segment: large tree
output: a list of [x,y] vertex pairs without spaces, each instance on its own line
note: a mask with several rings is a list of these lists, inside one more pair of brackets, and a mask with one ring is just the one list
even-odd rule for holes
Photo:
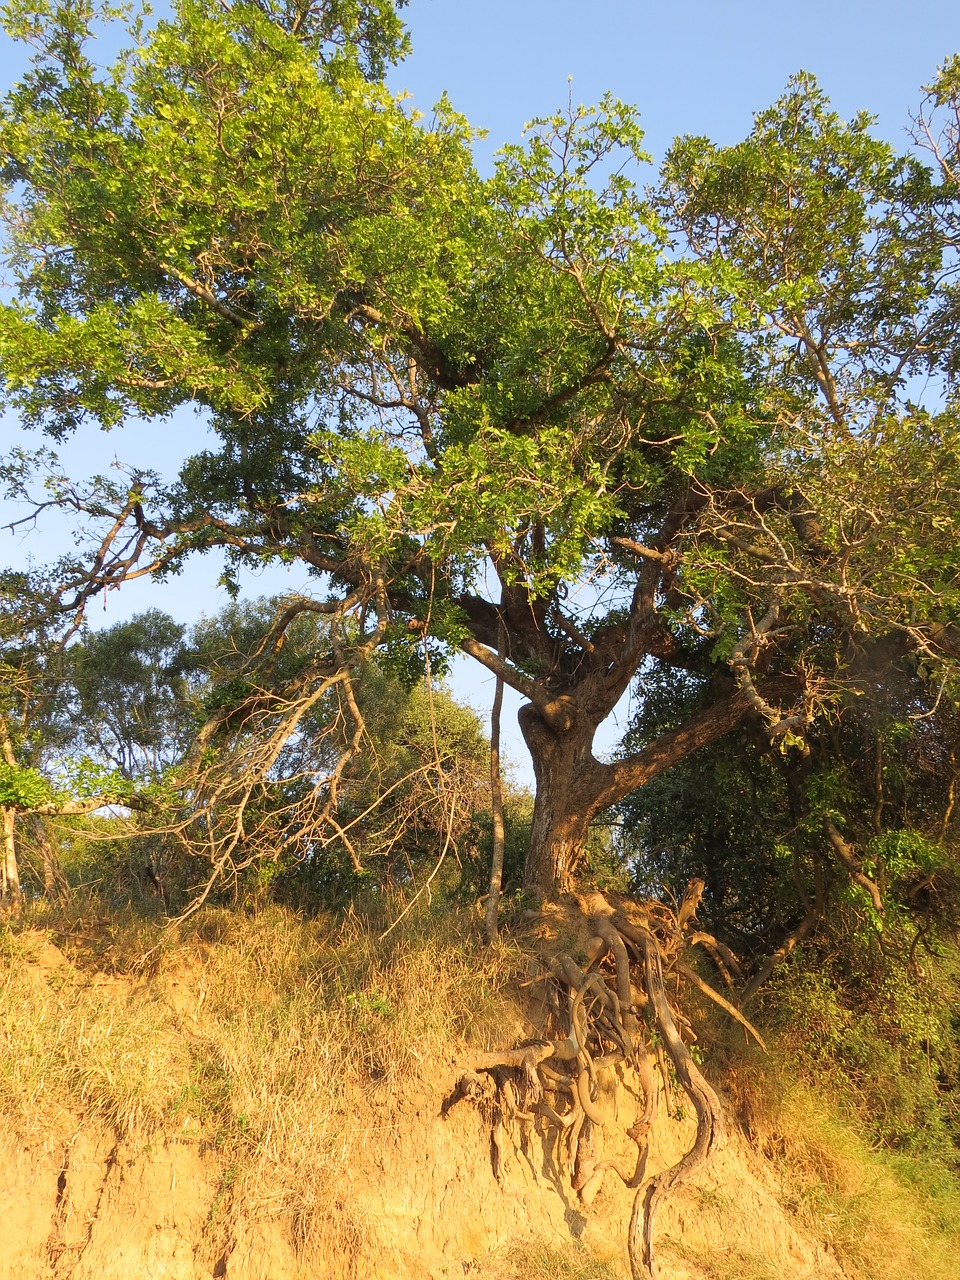
[[[95,555],[64,570],[64,608],[135,573],[175,570],[187,555],[222,548],[232,563],[300,560],[314,572],[317,593],[300,607],[354,615],[355,650],[459,647],[524,696],[520,719],[538,783],[525,882],[536,889],[569,885],[595,815],[753,717],[786,749],[802,750],[805,727],[834,695],[851,645],[882,632],[939,674],[955,656],[959,582],[954,516],[960,461],[953,408],[915,406],[908,376],[948,366],[951,299],[941,282],[956,184],[872,139],[867,118],[839,121],[809,79],[797,79],[741,147],[719,152],[701,139],[677,144],[658,189],[644,196],[628,175],[646,160],[633,113],[615,101],[542,120],[481,179],[472,165],[470,128],[444,102],[429,122],[410,112],[373,78],[400,40],[390,5],[275,7],[185,0],[105,73],[87,51],[95,13],[84,4],[17,5],[11,28],[40,47],[34,68],[7,98],[0,125],[8,188],[7,231],[19,293],[0,313],[0,355],[9,404],[54,435],[199,405],[212,428],[211,447],[187,460],[172,486],[134,469],[122,483],[54,481],[51,500],[104,524]],[[631,686],[662,666],[698,676],[701,702],[629,754],[605,763],[592,753],[596,731]],[[949,68],[937,92],[950,102]]]

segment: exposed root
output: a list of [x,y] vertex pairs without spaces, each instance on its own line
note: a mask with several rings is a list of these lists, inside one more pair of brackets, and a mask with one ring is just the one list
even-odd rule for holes
[[647,1188],[639,1190],[634,1202],[628,1238],[628,1251],[634,1280],[655,1280],[658,1274],[653,1245],[654,1224],[657,1211],[675,1186],[688,1179],[709,1157],[724,1138],[723,1116],[719,1098],[700,1072],[679,1033],[664,988],[661,960],[656,938],[648,928],[641,926],[635,932],[642,953],[647,994],[653,1008],[654,1022],[680,1083],[693,1103],[698,1124],[694,1145],[677,1164],[655,1176]]
[[[580,903],[590,931],[584,968],[568,953],[550,959],[545,1003],[551,1011],[551,1038],[535,1039],[509,1050],[475,1054],[461,1063],[463,1073],[443,1112],[463,1098],[475,1103],[491,1126],[491,1148],[495,1174],[502,1179],[505,1125],[520,1123],[524,1148],[534,1127],[551,1143],[556,1170],[569,1178],[571,1186],[589,1203],[607,1169],[614,1170],[626,1186],[637,1190],[627,1236],[633,1280],[656,1280],[658,1274],[653,1242],[656,1215],[675,1187],[691,1177],[724,1139],[721,1102],[694,1062],[680,1029],[690,1027],[668,997],[664,974],[687,979],[759,1039],[759,1035],[737,1008],[680,961],[686,949],[702,944],[715,959],[725,981],[737,967],[736,958],[695,926],[702,881],[693,881],[679,904],[614,902],[598,894]],[[638,1149],[635,1167],[624,1171],[615,1159],[602,1159],[604,1129],[611,1123],[598,1104],[600,1076],[617,1068],[634,1072],[641,1096],[635,1121],[625,1132]],[[645,1179],[650,1136],[663,1093],[670,1107],[673,1082],[688,1096],[698,1119],[695,1143],[677,1164]]]

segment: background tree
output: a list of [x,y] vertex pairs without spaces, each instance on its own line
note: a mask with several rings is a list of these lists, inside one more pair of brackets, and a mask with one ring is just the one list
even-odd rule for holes
[[0,807],[3,811],[4,843],[0,905],[18,911],[22,901],[21,872],[18,844],[41,864],[38,880],[47,894],[59,893],[65,882],[47,820],[55,816],[87,814],[112,803],[140,804],[129,781],[102,760],[96,761],[77,750],[77,707],[71,677],[72,660],[69,643],[76,630],[70,618],[51,607],[44,574],[4,572],[0,577]]
[[[473,816],[486,802],[486,747],[474,713],[456,704],[442,686],[422,685],[406,663],[398,668],[355,631],[287,598],[237,603],[187,629],[155,611],[89,637],[71,653],[71,666],[86,683],[85,696],[105,709],[88,730],[80,716],[76,744],[140,765],[134,776],[141,787],[151,779],[163,782],[152,814],[141,824],[153,847],[163,842],[170,890],[199,883],[207,895],[220,879],[239,894],[272,885],[285,896],[331,904],[362,888],[407,884],[435,864],[441,847],[452,863],[473,848]],[[158,711],[144,727],[145,708]]]
[[[3,858],[0,879],[0,907],[19,909],[22,893],[17,847],[18,812],[50,800],[51,790],[41,771],[46,753],[66,736],[66,710],[61,692],[62,648],[55,624],[47,631],[26,630],[26,614],[35,589],[28,575],[5,572],[0,579],[0,779],[0,807],[3,819]],[[44,881],[53,890],[57,872],[51,856],[44,863]]]
[[158,775],[183,755],[195,726],[190,687],[190,675],[196,675],[199,657],[187,647],[187,628],[155,608],[130,620],[96,632],[90,632],[68,650],[69,678],[76,695],[71,715],[84,750],[109,762],[127,781]]
[[421,683],[411,688],[375,657],[357,679],[354,692],[365,729],[357,753],[343,774],[337,811],[325,830],[307,827],[288,841],[282,890],[329,903],[358,892],[401,892],[408,897],[432,886],[447,892],[480,864],[487,866],[490,846],[484,822],[489,804],[486,739],[475,712],[457,703],[445,688]]

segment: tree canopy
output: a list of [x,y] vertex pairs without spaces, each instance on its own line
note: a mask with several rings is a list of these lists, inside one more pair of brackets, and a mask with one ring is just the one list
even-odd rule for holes
[[[17,291],[0,309],[0,355],[7,405],[54,437],[197,406],[213,434],[169,486],[134,465],[121,483],[53,478],[49,498],[103,531],[96,555],[60,566],[60,608],[78,609],[93,593],[137,574],[174,572],[189,555],[220,550],[231,564],[299,561],[310,569],[316,592],[289,602],[284,627],[306,611],[336,619],[337,646],[317,658],[316,679],[333,680],[379,646],[403,663],[462,649],[526,698],[520,719],[538,782],[525,882],[533,890],[570,885],[595,816],[734,729],[757,723],[775,750],[804,752],[812,725],[837,702],[855,653],[882,639],[953,699],[960,619],[960,551],[955,529],[960,457],[954,392],[957,61],[942,68],[917,125],[932,153],[902,156],[873,136],[868,117],[840,120],[809,76],[798,76],[736,148],[683,138],[646,189],[642,136],[632,110],[612,99],[535,122],[483,178],[473,164],[470,127],[445,101],[425,120],[377,79],[403,42],[393,5],[323,3],[303,8],[181,0],[169,19],[132,28],[133,49],[102,71],[88,52],[94,24],[112,15],[80,3],[15,5],[9,27],[38,46],[35,62],[0,112],[7,238]],[[608,762],[593,755],[594,733],[626,693],[660,681],[694,681],[698,696]],[[11,482],[27,490],[23,457],[8,465]]]

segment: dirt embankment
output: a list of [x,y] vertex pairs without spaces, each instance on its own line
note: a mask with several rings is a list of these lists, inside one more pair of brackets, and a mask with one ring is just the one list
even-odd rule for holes
[[[596,1103],[606,1121],[595,1137],[597,1173],[582,1192],[575,1191],[555,1139],[532,1124],[506,1124],[494,1143],[489,1114],[465,1099],[445,1108],[459,1075],[452,1059],[423,1080],[369,1082],[353,1094],[340,1131],[330,1131],[322,1194],[303,1199],[309,1211],[270,1198],[269,1153],[290,1148],[263,1138],[256,1159],[245,1159],[236,1134],[226,1143],[200,1118],[181,1108],[176,1124],[119,1137],[113,1127],[74,1111],[52,1115],[41,1136],[17,1137],[10,1129],[0,1140],[0,1280],[352,1280],[436,1280],[467,1275],[483,1280],[530,1280],[574,1276],[582,1280],[629,1277],[626,1237],[634,1191],[625,1187],[614,1166],[628,1172],[636,1161],[636,1147],[625,1134],[637,1115],[638,1083],[623,1068],[605,1073]],[[775,1168],[731,1121],[728,1140],[707,1169],[666,1203],[657,1226],[661,1280],[842,1280],[844,1272],[783,1202]],[[150,1001],[166,1010],[187,1037],[204,1037],[204,970],[195,962],[148,982],[111,978],[98,986],[99,1014],[110,1020],[109,1002]],[[653,1132],[646,1174],[676,1163],[694,1140],[694,1119],[663,1113]],[[70,964],[47,943],[34,949],[35,980],[44,985],[70,984]],[[279,1130],[289,1121],[279,1105],[273,1122]],[[505,1034],[512,1034],[515,1014],[504,1015]]]
[[[442,1088],[436,1094],[398,1103],[393,1115],[372,1107],[359,1159],[344,1169],[340,1187],[342,1221],[327,1224],[325,1253],[302,1256],[296,1245],[301,1224],[262,1206],[251,1216],[231,1200],[229,1178],[215,1152],[190,1139],[170,1136],[144,1144],[118,1141],[105,1132],[80,1127],[68,1141],[27,1149],[6,1144],[0,1159],[0,1213],[3,1223],[2,1280],[303,1280],[308,1276],[431,1279],[469,1275],[485,1280],[525,1280],[524,1249],[544,1242],[562,1254],[579,1244],[614,1276],[629,1275],[624,1241],[632,1197],[610,1170],[590,1206],[583,1203],[537,1141],[526,1151],[508,1139],[500,1182],[493,1176],[489,1132],[477,1114],[463,1105],[441,1119]],[[716,1276],[769,1275],[788,1280],[839,1280],[843,1273],[820,1244],[804,1235],[780,1202],[771,1169],[735,1136],[695,1185],[681,1189],[664,1210],[659,1231],[662,1280],[700,1280]],[[691,1121],[662,1121],[651,1152],[651,1170],[677,1160],[692,1139]],[[621,1099],[608,1092],[602,1104],[612,1114],[621,1102],[634,1103],[625,1090]]]
[[[527,1280],[526,1251],[545,1244],[560,1256],[597,1259],[597,1269],[577,1275],[628,1277],[625,1239],[633,1195],[610,1168],[585,1202],[557,1168],[553,1152],[536,1133],[524,1146],[518,1133],[504,1135],[499,1181],[494,1174],[489,1126],[468,1103],[460,1103],[443,1118],[440,1109],[454,1082],[453,1072],[433,1090],[394,1101],[368,1099],[363,1130],[350,1136],[351,1155],[331,1193],[328,1219],[306,1249],[298,1246],[308,1233],[295,1216],[259,1203],[248,1213],[232,1184],[232,1171],[212,1144],[176,1134],[118,1141],[110,1132],[77,1122],[72,1134],[27,1147],[8,1141],[0,1148],[0,1220],[3,1224],[0,1280],[302,1280],[308,1277],[432,1280],[469,1274],[481,1280]],[[808,1237],[781,1202],[774,1170],[736,1131],[696,1183],[680,1189],[663,1211],[658,1231],[662,1280],[711,1280],[715,1277],[767,1276],[790,1280],[840,1280],[843,1273],[820,1243]],[[694,1139],[692,1119],[660,1120],[651,1147],[649,1172],[676,1162]],[[635,1113],[636,1099],[623,1083],[604,1089],[599,1103],[612,1122],[608,1132],[621,1135]],[[627,1168],[636,1149],[611,1137],[597,1155]]]

